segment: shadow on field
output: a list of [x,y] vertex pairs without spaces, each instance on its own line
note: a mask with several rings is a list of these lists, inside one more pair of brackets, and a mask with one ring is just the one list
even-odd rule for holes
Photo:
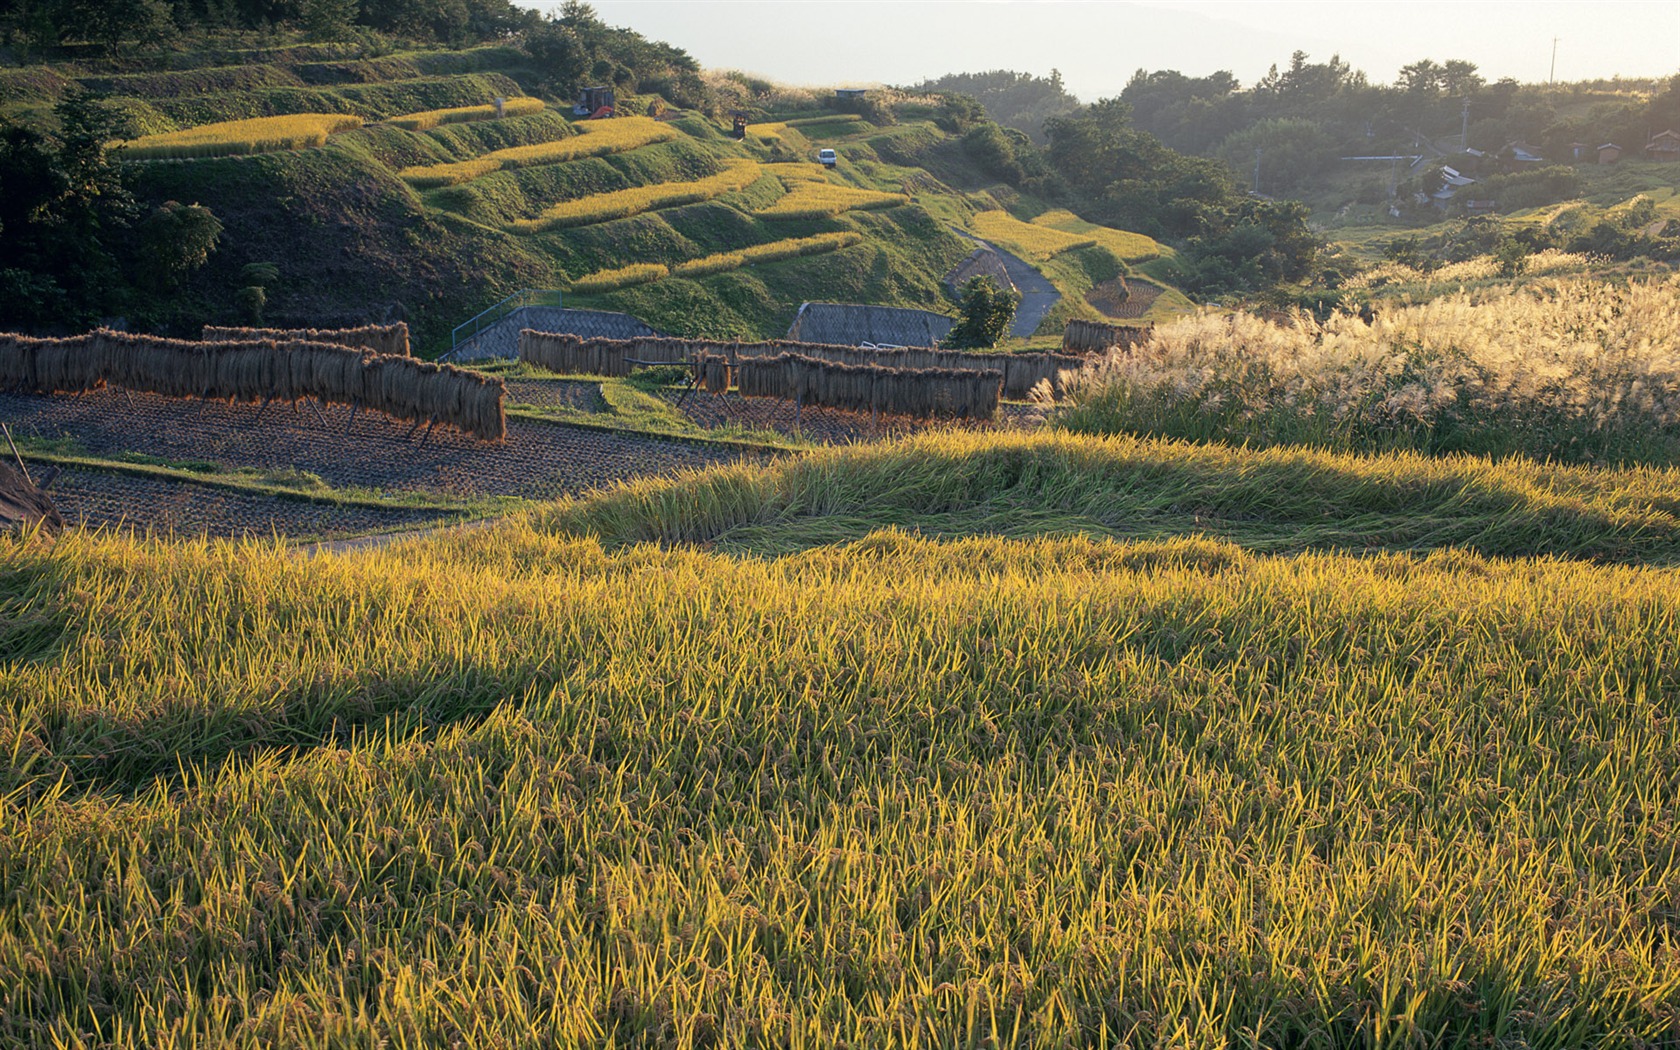
[[[71,613],[62,598],[62,582],[51,560],[32,560],[19,567],[0,568],[0,675],[21,664],[46,659],[61,650],[71,630]],[[0,537],[0,542],[25,542]]]

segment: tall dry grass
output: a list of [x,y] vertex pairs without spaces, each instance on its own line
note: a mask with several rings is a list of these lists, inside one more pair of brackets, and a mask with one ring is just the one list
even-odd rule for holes
[[[1392,286],[1445,286],[1498,279],[1503,276],[1500,262],[1489,254],[1446,264],[1431,270],[1420,269],[1397,261],[1387,261],[1351,277],[1343,285],[1350,290],[1375,290]],[[1566,252],[1558,249],[1547,249],[1524,257],[1521,271],[1528,276],[1561,275],[1579,273],[1600,262],[1599,258],[1586,254]]]
[[1342,313],[1319,325],[1303,315],[1279,324],[1242,313],[1226,316],[1210,313],[1154,329],[1149,340],[1112,353],[1074,377],[1062,423],[1077,431],[1138,433],[1263,444],[1298,443],[1357,449],[1405,448],[1581,461],[1673,462],[1680,453],[1680,276],[1619,285],[1586,279],[1564,279],[1383,309],[1370,322]]

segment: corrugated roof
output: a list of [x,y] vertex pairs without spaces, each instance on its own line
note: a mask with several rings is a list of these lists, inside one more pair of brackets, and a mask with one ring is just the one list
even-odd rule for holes
[[541,330],[592,338],[609,338],[620,339],[656,336],[661,334],[637,318],[625,313],[584,309],[532,308],[532,314],[540,314]]
[[788,335],[789,339],[806,342],[856,346],[865,343],[911,346],[934,346],[948,334],[954,322],[952,318],[928,311],[869,305],[807,302],[802,304]]

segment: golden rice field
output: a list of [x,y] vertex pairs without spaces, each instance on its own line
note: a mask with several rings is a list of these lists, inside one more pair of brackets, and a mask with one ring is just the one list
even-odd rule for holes
[[666,265],[657,263],[637,263],[621,267],[593,272],[571,282],[570,291],[581,294],[607,292],[660,279],[668,275],[670,271]]
[[191,159],[299,149],[324,144],[330,135],[362,126],[362,117],[346,114],[294,114],[206,124],[189,129],[146,136],[119,144],[124,159]]
[[733,252],[717,253],[673,265],[671,271],[673,275],[692,278],[732,270],[751,263],[778,261],[836,250],[861,243],[862,235],[854,231],[840,231],[799,238],[791,238],[749,246]]
[[716,174],[689,181],[651,184],[601,193],[551,206],[534,219],[516,221],[511,228],[520,233],[533,233],[618,219],[658,209],[708,201],[727,193],[742,190],[766,174],[757,162],[737,158],[729,160],[724,170]]
[[1360,449],[1413,447],[1441,453],[1516,454],[1583,462],[1680,463],[1680,276],[1618,284],[1568,277],[1381,308],[1371,320],[1343,313],[1320,325],[1305,315],[1281,324],[1242,314],[1207,314],[1156,328],[1147,342],[1094,364],[1073,381],[1065,423],[1076,429],[1256,443],[1301,443]]
[[[428,130],[444,124],[485,120],[498,118],[494,104],[421,111],[391,118],[388,123],[412,131]],[[503,105],[502,116],[508,118],[533,114],[543,110],[544,104],[541,99],[526,97],[507,98]]]
[[1080,237],[1089,237],[1123,262],[1140,262],[1161,256],[1166,250],[1164,246],[1147,235],[1105,227],[1086,221],[1067,209],[1054,209],[1034,218],[1031,224],[1053,229]]
[[1126,438],[945,434],[647,482],[489,527],[311,558],[269,543],[162,543],[112,534],[0,540],[0,1043],[9,1046],[497,1046],[1062,1047],[1669,1046],[1680,1040],[1680,576],[1680,472],[1197,446]]
[[550,164],[626,151],[675,138],[679,134],[676,130],[651,118],[633,116],[577,123],[575,135],[554,141],[499,150],[463,161],[405,168],[398,174],[419,189],[464,183],[502,169]]
[[968,223],[975,234],[1025,259],[1043,261],[1063,252],[1096,245],[1096,238],[1088,234],[1074,234],[1050,227],[1024,222],[1001,210],[977,212]]
[[814,218],[837,215],[850,210],[883,208],[908,203],[909,198],[903,194],[881,192],[810,179],[802,170],[779,174],[788,192],[773,204],[754,213],[760,217],[776,219]]

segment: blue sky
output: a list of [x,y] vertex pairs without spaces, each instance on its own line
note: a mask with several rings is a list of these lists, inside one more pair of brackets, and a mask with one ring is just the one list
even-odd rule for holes
[[1300,48],[1319,61],[1337,52],[1376,81],[1391,82],[1400,66],[1422,57],[1471,59],[1491,80],[1505,75],[1529,82],[1547,80],[1556,36],[1559,80],[1615,76],[1666,76],[1680,72],[1680,3],[1614,0],[1596,2],[1379,0],[1241,2],[1230,0],[714,0],[594,0],[602,19],[684,47],[707,67],[740,68],[796,84],[909,83],[946,72],[1010,68],[1042,74],[1059,67],[1071,90],[1088,100],[1118,93],[1135,70],[1172,68],[1195,75],[1228,68],[1247,84]]

